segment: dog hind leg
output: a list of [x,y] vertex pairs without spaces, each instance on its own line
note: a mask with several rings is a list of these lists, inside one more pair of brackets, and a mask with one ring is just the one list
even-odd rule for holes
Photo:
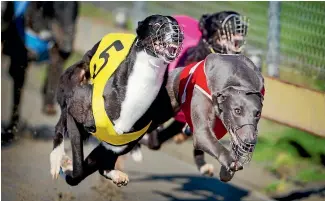
[[107,179],[111,179],[113,182],[119,186],[128,184],[129,179],[128,181],[128,176],[124,173],[118,170],[114,170],[114,168],[118,155],[111,151],[106,149],[102,144],[100,144],[88,155],[83,164],[83,170],[82,174],[78,177],[74,177],[72,176],[72,172],[67,171],[66,174],[66,181],[69,185],[74,186],[78,185],[79,183],[87,177],[92,174],[99,169],[99,173]]
[[11,119],[9,125],[4,130],[2,137],[2,142],[9,142],[14,138],[14,134],[18,131],[18,126],[20,118],[21,98],[23,94],[23,90],[25,83],[26,73],[28,65],[27,51],[19,37],[15,31],[10,32],[11,36],[9,40],[8,44],[5,44],[7,48],[9,48],[8,52],[11,60],[9,68],[9,73],[13,80],[13,102],[11,115]]
[[119,170],[114,169],[116,161],[117,161],[118,155],[112,151],[105,148],[104,147],[105,151],[101,152],[104,153],[104,158],[101,158],[102,162],[101,167],[99,171],[101,175],[108,179],[112,180],[114,184],[116,184],[118,187],[125,186],[128,184],[129,180],[128,175],[123,172]]

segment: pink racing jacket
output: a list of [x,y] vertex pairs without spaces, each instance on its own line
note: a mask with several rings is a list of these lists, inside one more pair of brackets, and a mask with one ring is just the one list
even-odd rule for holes
[[[177,16],[173,16],[177,21],[181,27],[183,27],[184,34],[183,47],[180,54],[173,62],[169,64],[168,70],[169,72],[173,70],[178,67],[184,67],[179,63],[182,63],[181,59],[185,59],[184,54],[188,49],[197,45],[201,37],[201,33],[199,29],[199,24],[198,20],[195,19],[188,16],[182,15],[175,15]],[[175,119],[180,122],[186,123],[186,120],[183,112],[181,111],[176,114]]]

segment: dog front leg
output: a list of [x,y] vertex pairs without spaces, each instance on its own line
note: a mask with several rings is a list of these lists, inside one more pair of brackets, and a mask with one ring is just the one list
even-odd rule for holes
[[73,161],[72,160],[73,166],[72,174],[71,172],[67,172],[67,175],[71,178],[69,178],[71,183],[78,183],[82,180],[83,176],[83,164],[84,160],[83,149],[83,144],[82,137],[75,121],[73,117],[68,113],[67,118],[67,126],[70,138],[72,151]]
[[194,131],[193,136],[193,141],[195,149],[201,150],[216,158],[221,164],[221,165],[225,166],[228,171],[237,171],[242,169],[241,165],[236,163],[234,158],[232,157],[230,153],[219,141],[215,136],[213,131],[214,123],[216,118],[214,110],[210,99],[196,88],[195,88],[193,93],[191,109],[191,113],[193,124]]
[[[67,183],[74,186],[75,185],[79,184],[82,179],[84,178],[83,171],[83,164],[84,160],[83,151],[83,144],[81,135],[76,123],[72,116],[68,113],[67,118],[67,126],[70,138],[71,143],[72,155],[72,159],[73,168],[62,167],[62,169],[66,175],[65,179]],[[70,165],[68,164],[71,163],[71,159],[67,156],[65,157],[65,161],[61,160],[64,158],[63,157],[62,155],[60,163],[60,167],[62,166],[61,164],[68,163],[64,166]]]
[[55,103],[56,88],[57,88],[59,81],[59,79],[63,71],[64,65],[64,60],[60,55],[58,47],[54,46],[50,51],[50,64],[47,69],[47,73],[44,85],[43,86],[43,112],[47,115],[54,115],[56,114]]

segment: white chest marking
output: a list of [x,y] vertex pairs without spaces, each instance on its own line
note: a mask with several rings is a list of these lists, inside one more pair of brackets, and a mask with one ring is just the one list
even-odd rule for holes
[[115,127],[114,125],[115,131],[119,134],[129,132],[133,126],[141,117],[148,109],[156,97],[158,93],[163,82],[165,72],[167,68],[167,64],[161,59],[151,56],[146,53],[142,51],[142,52],[137,53],[136,60],[131,73],[129,77],[126,91],[125,98],[121,105],[121,111],[120,115],[118,119],[114,121]]

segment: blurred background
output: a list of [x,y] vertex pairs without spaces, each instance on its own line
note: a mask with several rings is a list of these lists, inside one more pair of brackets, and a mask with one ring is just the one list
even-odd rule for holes
[[[130,160],[126,161],[126,168],[131,177],[132,190],[128,187],[121,190],[106,183],[104,187],[97,182],[105,182],[96,175],[91,188],[85,184],[77,190],[68,188],[62,180],[59,189],[50,179],[48,158],[51,147],[50,137],[58,116],[48,117],[41,113],[40,89],[46,77],[46,63],[33,62],[29,71],[21,111],[24,131],[19,135],[21,139],[13,145],[2,146],[2,187],[6,200],[19,200],[25,196],[16,197],[13,195],[18,189],[29,197],[38,200],[63,200],[84,199],[95,194],[97,200],[126,200],[128,196],[136,200],[278,200],[293,200],[316,201],[325,199],[325,2],[237,2],[233,1],[223,2],[170,2],[157,1],[117,2],[79,2],[79,14],[77,20],[73,52],[64,64],[65,68],[79,60],[85,52],[109,32],[134,32],[137,22],[151,14],[176,15],[187,15],[198,19],[204,14],[228,10],[232,10],[249,17],[250,23],[245,53],[262,71],[265,77],[266,93],[262,117],[259,126],[259,141],[251,164],[241,172],[237,174],[230,184],[223,184],[217,180],[218,168],[214,178],[201,177],[195,168],[192,156],[192,140],[177,145],[172,141],[164,144],[160,152],[144,151],[144,164],[136,164]],[[2,54],[1,83],[1,110],[2,125],[6,123],[10,117],[12,87],[8,76],[6,59]],[[40,177],[44,174],[43,185],[51,184],[45,194],[27,186]],[[39,154],[39,149],[45,149],[41,156],[45,161],[36,163],[37,159],[32,156],[33,163],[21,156],[20,149],[25,153],[30,151],[34,154]],[[18,176],[29,181],[22,186],[10,184],[13,178]],[[19,158],[22,168],[30,170],[21,175],[15,172]],[[31,177],[38,163],[44,164],[39,173]],[[207,160],[219,168],[218,162],[207,156]],[[89,195],[81,196],[91,191]],[[29,149],[32,145],[34,152]],[[136,178],[133,185],[132,178]]]

